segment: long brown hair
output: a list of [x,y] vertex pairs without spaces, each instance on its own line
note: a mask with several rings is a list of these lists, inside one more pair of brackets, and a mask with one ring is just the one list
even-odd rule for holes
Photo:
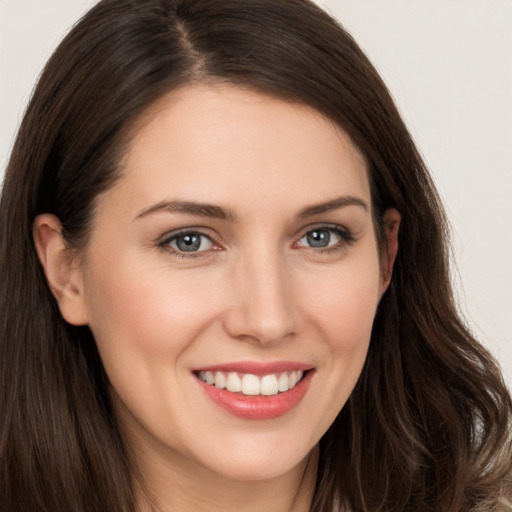
[[336,500],[354,511],[448,511],[495,510],[497,496],[510,494],[512,467],[511,427],[512,404],[495,361],[472,336],[457,313],[450,285],[448,232],[444,212],[424,164],[383,82],[355,42],[337,22],[308,0],[102,0],[73,28],[48,62],[27,109],[6,172],[0,212],[0,509],[8,512],[79,511],[132,512],[136,509],[133,487],[139,476],[114,418],[106,377],[89,328],[71,326],[62,319],[36,256],[31,231],[35,216],[46,212],[58,215],[70,248],[85,245],[96,197],[115,183],[134,123],[151,103],[179,85],[225,81],[312,106],[342,127],[367,158],[376,219],[392,206],[401,212],[400,248],[390,287],[382,299],[375,319],[368,358],[352,396],[321,441],[318,477],[312,511],[331,511]]

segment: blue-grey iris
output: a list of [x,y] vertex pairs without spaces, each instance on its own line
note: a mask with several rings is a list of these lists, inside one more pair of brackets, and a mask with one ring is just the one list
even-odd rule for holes
[[197,234],[186,234],[176,238],[176,245],[179,250],[185,252],[191,252],[196,251],[200,248],[201,244],[201,235]]
[[307,233],[307,241],[310,246],[317,248],[326,247],[330,244],[331,234],[329,230],[315,230]]

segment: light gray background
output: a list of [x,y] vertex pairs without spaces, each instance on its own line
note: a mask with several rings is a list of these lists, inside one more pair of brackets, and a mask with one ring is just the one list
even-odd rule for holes
[[[317,0],[320,4],[337,17],[354,36],[384,77],[435,178],[452,222],[457,266],[454,275],[461,307],[474,331],[499,359],[510,386],[512,378],[512,0]],[[44,63],[67,30],[95,0],[0,0],[0,178],[3,173],[15,132],[36,79]]]

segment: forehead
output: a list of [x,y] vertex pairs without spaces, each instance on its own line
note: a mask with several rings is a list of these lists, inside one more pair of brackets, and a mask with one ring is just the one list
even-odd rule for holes
[[129,148],[122,164],[122,176],[118,188],[124,189],[135,202],[145,203],[160,200],[167,196],[218,203],[266,204],[273,198],[280,204],[287,203],[294,207],[347,193],[362,195],[370,203],[366,161],[363,156],[345,133],[330,120],[312,108],[232,85],[195,85],[181,88],[166,95],[148,108],[133,129]]

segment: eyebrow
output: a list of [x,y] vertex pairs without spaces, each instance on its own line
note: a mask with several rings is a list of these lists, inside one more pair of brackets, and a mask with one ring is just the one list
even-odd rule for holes
[[342,196],[326,202],[320,203],[306,207],[298,213],[297,217],[301,219],[349,206],[358,206],[369,212],[369,207],[366,201],[359,197],[348,195],[350,196]]
[[[156,213],[181,213],[201,217],[212,218],[229,221],[236,221],[236,216],[232,210],[224,208],[220,206],[201,202],[172,200],[174,201],[163,201],[144,209],[136,215],[135,219],[140,219]],[[368,203],[361,198],[349,195],[336,198],[329,201],[308,206],[299,211],[296,217],[302,219],[349,206],[358,206],[362,208],[366,211],[369,211]]]
[[213,218],[224,220],[233,221],[235,217],[234,213],[230,210],[219,206],[210,204],[190,201],[163,201],[141,211],[136,217],[136,219],[143,218],[151,214],[164,212],[171,213],[181,213],[195,216]]

